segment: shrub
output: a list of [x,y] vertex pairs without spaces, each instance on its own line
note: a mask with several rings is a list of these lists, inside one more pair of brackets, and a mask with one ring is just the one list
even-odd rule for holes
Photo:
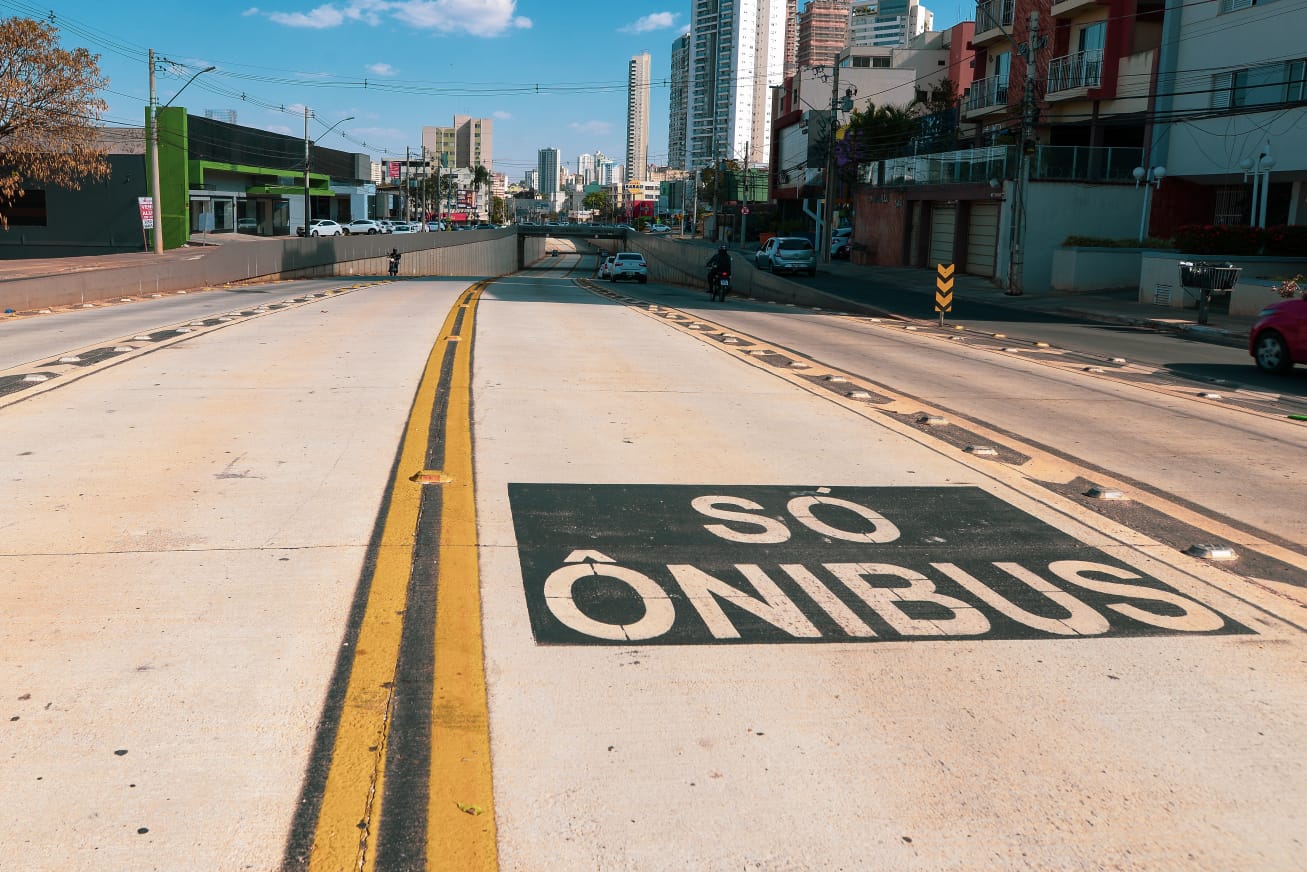
[[1307,226],[1295,225],[1280,225],[1267,228],[1264,232],[1264,246],[1265,254],[1276,256],[1307,257]]
[[1243,226],[1213,225],[1186,225],[1177,228],[1174,239],[1175,246],[1180,252],[1201,255],[1256,255],[1262,251],[1264,231],[1258,228]]
[[1117,239],[1072,235],[1063,240],[1062,246],[1067,247],[1139,248],[1161,248],[1168,249],[1173,247],[1171,241],[1154,238],[1147,238],[1141,241],[1136,239]]

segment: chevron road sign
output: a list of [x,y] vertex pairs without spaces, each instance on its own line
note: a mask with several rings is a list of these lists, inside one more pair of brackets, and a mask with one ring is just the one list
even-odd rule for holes
[[937,291],[935,299],[935,311],[940,312],[940,322],[942,326],[945,312],[951,312],[953,296],[952,290],[954,282],[952,277],[955,269],[955,264],[937,264]]

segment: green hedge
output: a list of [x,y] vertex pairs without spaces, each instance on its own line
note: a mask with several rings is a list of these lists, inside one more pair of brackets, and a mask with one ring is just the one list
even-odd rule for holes
[[1169,240],[1154,238],[1147,238],[1141,241],[1136,239],[1118,239],[1084,236],[1072,235],[1063,240],[1062,247],[1083,247],[1168,249],[1174,246]]
[[1177,228],[1174,245],[1180,252],[1203,255],[1307,257],[1307,226],[1281,225],[1262,229],[1246,226],[1212,225],[1188,225]]

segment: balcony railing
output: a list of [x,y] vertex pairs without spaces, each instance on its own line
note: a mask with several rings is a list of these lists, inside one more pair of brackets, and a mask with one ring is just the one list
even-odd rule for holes
[[1006,76],[994,76],[984,79],[974,81],[971,86],[966,99],[965,111],[970,112],[997,106],[1006,106],[1008,98],[1008,80]]
[[1143,150],[1137,147],[1041,146],[1037,148],[1031,167],[1031,178],[1041,180],[1093,181],[1107,182],[1134,182],[1132,171],[1143,163]]
[[891,187],[933,184],[987,183],[991,179],[1002,179],[1012,176],[1015,167],[1016,149],[1011,146],[993,146],[982,148],[899,157],[861,165],[859,169],[859,180],[873,185]]
[[1010,27],[1013,23],[1015,0],[986,0],[977,4],[977,12],[975,26],[975,33],[978,34],[999,27]]
[[1051,94],[1062,91],[1084,88],[1098,87],[1101,83],[1103,60],[1103,50],[1097,49],[1077,53],[1053,59],[1050,63],[1047,92]]
[[[992,146],[980,148],[898,157],[860,165],[858,176],[861,182],[883,187],[901,187],[919,185],[980,184],[1017,177],[1020,159],[1015,146]],[[1085,146],[1052,146],[1040,145],[1030,162],[1030,179],[1041,181],[1122,182],[1133,183],[1132,169],[1142,164],[1142,149],[1135,147],[1096,148]]]

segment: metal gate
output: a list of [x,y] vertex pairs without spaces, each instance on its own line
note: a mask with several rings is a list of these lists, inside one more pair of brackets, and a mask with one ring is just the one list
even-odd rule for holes
[[932,203],[930,218],[930,242],[929,246],[930,266],[937,264],[950,264],[954,263],[953,248],[955,233],[956,203]]
[[995,273],[997,243],[1001,204],[981,201],[972,203],[969,217],[965,272],[975,276],[993,277]]

